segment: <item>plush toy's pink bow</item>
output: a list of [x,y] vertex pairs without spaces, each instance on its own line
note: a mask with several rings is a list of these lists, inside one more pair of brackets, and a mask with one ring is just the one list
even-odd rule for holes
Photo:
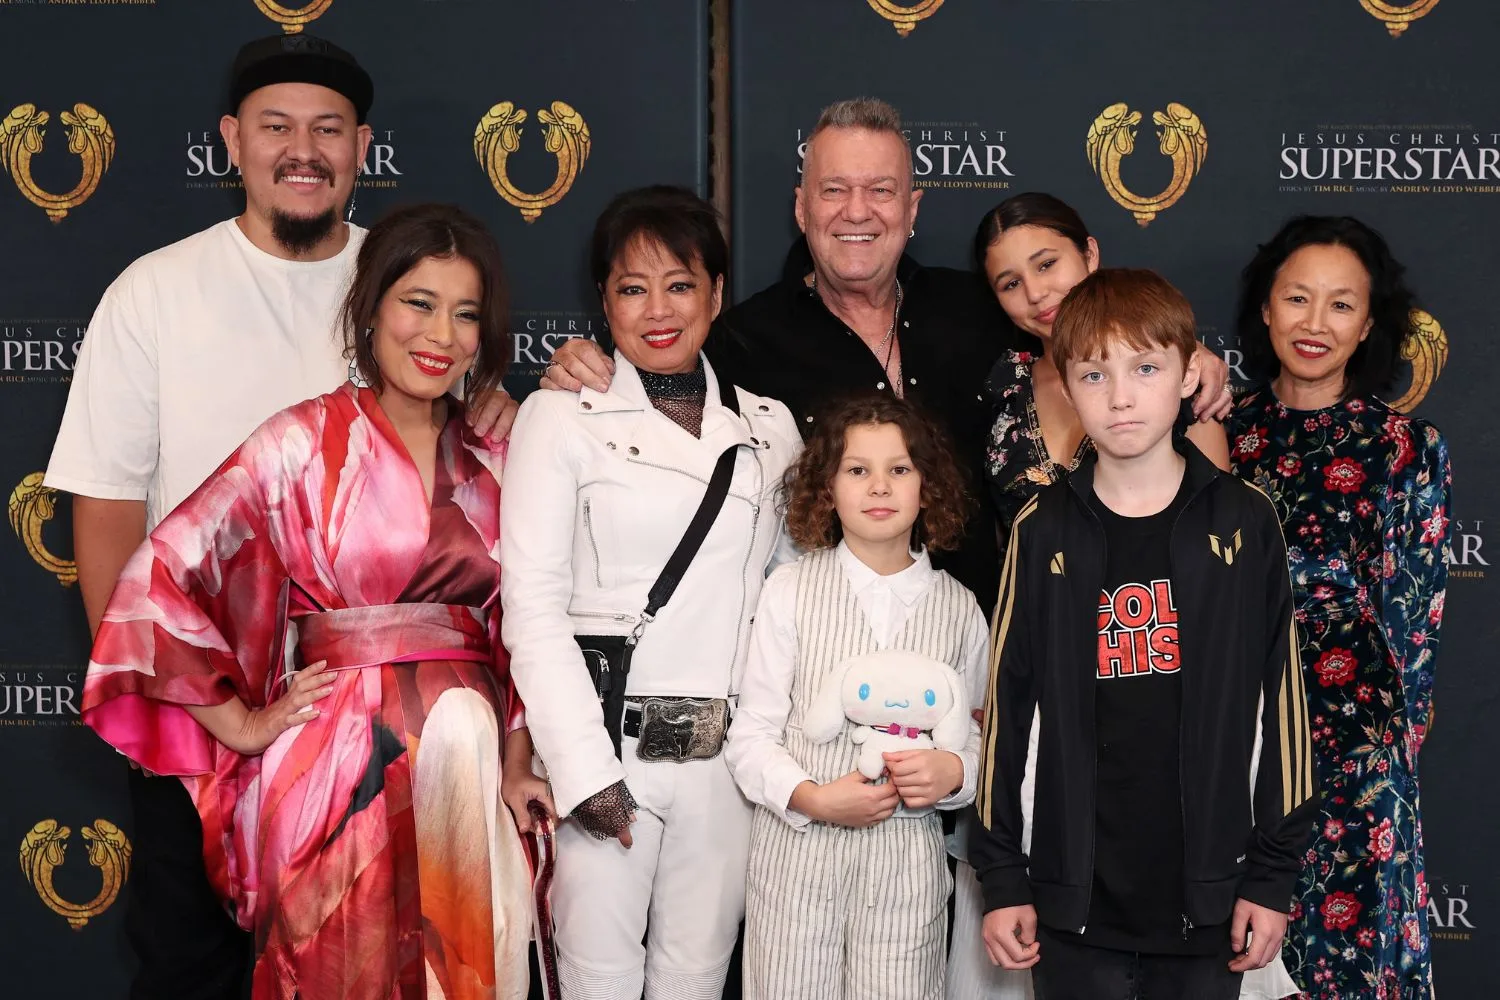
[[893,723],[885,727],[873,727],[880,731],[884,732],[891,735],[904,735],[906,738],[915,739],[920,735],[921,730],[917,728],[903,728],[899,723]]

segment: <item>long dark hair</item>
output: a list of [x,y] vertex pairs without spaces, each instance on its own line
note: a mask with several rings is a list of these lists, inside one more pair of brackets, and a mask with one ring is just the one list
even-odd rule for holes
[[1341,246],[1357,255],[1370,279],[1370,332],[1350,356],[1345,371],[1344,399],[1383,393],[1392,388],[1401,364],[1401,350],[1414,331],[1411,316],[1415,298],[1405,281],[1405,269],[1393,256],[1384,238],[1375,229],[1352,217],[1300,215],[1289,220],[1267,243],[1261,245],[1242,273],[1236,324],[1247,367],[1258,377],[1267,381],[1279,375],[1281,367],[1262,314],[1278,271],[1295,251],[1310,245]]
[[429,203],[394,209],[371,227],[358,253],[356,272],[340,314],[346,354],[354,360],[361,375],[377,392],[385,385],[367,335],[387,291],[426,258],[459,258],[469,261],[479,273],[481,288],[479,350],[465,382],[467,400],[481,399],[499,385],[510,356],[508,292],[499,247],[483,223],[457,206]]

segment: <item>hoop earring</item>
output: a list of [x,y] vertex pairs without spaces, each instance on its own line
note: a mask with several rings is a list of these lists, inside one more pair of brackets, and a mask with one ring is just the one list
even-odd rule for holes
[[909,232],[908,237],[910,239],[915,237],[915,231],[913,227]]
[[[351,352],[348,370],[348,381],[357,388],[370,388],[370,383],[361,372],[359,368],[357,352]],[[373,332],[373,327],[368,327],[364,334],[367,346],[371,343]]]

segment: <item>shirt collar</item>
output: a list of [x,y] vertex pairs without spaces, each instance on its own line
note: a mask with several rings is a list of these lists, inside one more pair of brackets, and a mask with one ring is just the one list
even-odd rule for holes
[[880,585],[886,586],[904,605],[911,606],[926,592],[934,572],[929,555],[925,547],[916,554],[912,565],[895,574],[883,576],[866,565],[841,541],[837,547],[838,558],[854,593],[858,594],[873,586]]

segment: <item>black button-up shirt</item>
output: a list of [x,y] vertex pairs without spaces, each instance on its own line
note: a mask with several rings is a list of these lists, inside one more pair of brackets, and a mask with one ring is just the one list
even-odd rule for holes
[[[983,457],[990,424],[990,407],[983,384],[1002,351],[1017,347],[1022,339],[981,279],[968,271],[923,267],[903,256],[897,271],[903,294],[897,325],[904,397],[925,408],[950,434],[977,508],[958,552],[934,553],[934,563],[970,588],[987,614],[994,605],[999,577],[995,520],[983,483]],[[851,391],[893,391],[886,373],[870,348],[828,309],[806,280],[813,263],[804,241],[793,246],[781,280],[722,314],[705,345],[710,361],[747,390],[782,400],[790,409],[807,436],[824,407]]]

